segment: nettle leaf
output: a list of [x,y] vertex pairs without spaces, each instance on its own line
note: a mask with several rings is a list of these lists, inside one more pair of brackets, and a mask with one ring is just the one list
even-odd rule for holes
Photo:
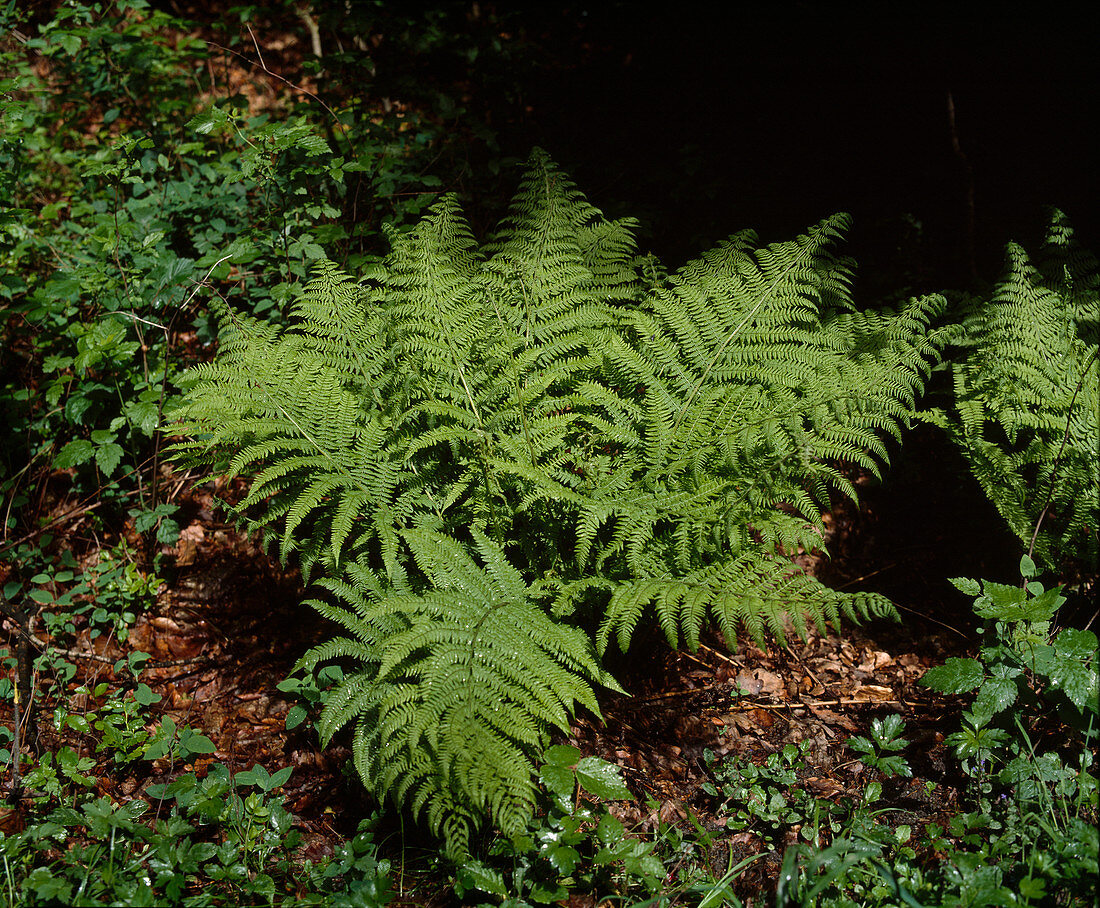
[[99,469],[104,475],[108,476],[112,474],[121,462],[124,451],[120,445],[112,442],[98,445],[95,450],[95,458],[96,464]]
[[1018,684],[1011,675],[1019,673],[1010,671],[1008,666],[996,665],[991,668],[991,676],[982,683],[972,707],[974,714],[990,717],[994,716],[1005,710],[1016,701],[1018,690]]
[[980,596],[982,591],[981,584],[977,579],[961,578],[952,578],[950,581],[954,586],[966,595],[974,597]]
[[1074,629],[1065,629],[1059,633],[1052,645],[1035,647],[1028,662],[1033,671],[1046,678],[1052,688],[1062,690],[1078,710],[1100,711],[1100,675],[1097,668],[1097,638],[1094,632]]
[[66,469],[83,464],[91,459],[96,452],[96,448],[89,440],[78,439],[67,443],[54,460],[54,468],[59,469]]
[[201,135],[214,134],[225,131],[231,128],[230,115],[222,108],[213,105],[196,115],[187,123],[186,127]]
[[581,758],[576,767],[577,779],[583,789],[596,797],[609,800],[629,800],[633,797],[623,781],[619,768],[601,759],[592,756]]
[[540,781],[550,793],[561,799],[568,801],[573,796],[576,782],[573,768],[547,764],[540,769],[539,776]]
[[929,669],[920,680],[923,685],[938,692],[948,694],[958,694],[976,689],[981,685],[985,677],[985,671],[981,662],[971,658],[949,657],[944,664]]

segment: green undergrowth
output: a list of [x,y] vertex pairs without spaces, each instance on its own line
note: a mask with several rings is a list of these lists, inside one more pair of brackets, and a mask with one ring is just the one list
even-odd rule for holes
[[[836,250],[848,220],[834,215],[789,242],[764,244],[746,230],[673,273],[637,249],[635,222],[607,220],[538,152],[502,224],[482,240],[487,213],[506,209],[493,181],[503,166],[486,97],[516,108],[518,73],[539,60],[523,31],[490,6],[444,5],[422,17],[376,4],[311,10],[299,2],[235,8],[203,28],[143,1],[66,3],[52,12],[0,4],[0,591],[9,643],[2,658],[0,750],[8,806],[0,809],[0,903],[15,905],[380,905],[429,901],[513,907],[571,902],[648,906],[760,904],[759,861],[778,868],[777,905],[1095,905],[1097,642],[1092,631],[1062,626],[1063,598],[1086,590],[1097,560],[1097,268],[1059,213],[1035,255],[1010,245],[1006,273],[991,292],[953,311],[936,295],[885,312],[854,305],[852,263]],[[958,788],[959,809],[930,820],[902,812],[898,794],[915,763],[901,718],[881,715],[846,747],[866,768],[857,794],[826,801],[806,786],[812,753],[794,745],[762,758],[707,756],[708,780],[684,823],[636,826],[619,769],[559,743],[575,708],[598,709],[598,689],[616,686],[600,659],[649,624],[675,646],[695,646],[705,623],[767,643],[783,639],[785,616],[824,624],[893,610],[880,596],[836,594],[791,568],[788,555],[820,545],[822,512],[854,488],[842,463],[879,473],[917,408],[958,443],[980,483],[1027,551],[1019,584],[956,579],[982,625],[981,647],[928,672],[926,686],[965,710],[948,736],[953,776],[924,780],[926,788]],[[130,632],[171,581],[182,482],[165,464],[162,432],[200,374],[233,391],[190,411],[217,469],[259,474],[239,513],[277,527],[284,554],[326,575],[313,602],[343,629],[277,687],[293,703],[286,728],[328,739],[351,725],[359,769],[383,806],[323,860],[302,859],[304,825],[285,803],[295,766],[227,768],[204,732],[170,716]],[[228,89],[232,66],[258,79],[253,34],[312,21],[326,44],[267,100]],[[446,842],[414,860],[390,825],[421,810]],[[280,369],[308,404],[288,419],[285,386],[256,404],[263,366]],[[929,368],[953,376],[948,398],[920,403]],[[336,443],[311,447],[287,427],[296,420]],[[1065,588],[1040,584],[1035,562],[1072,578]],[[186,374],[220,345],[229,360]],[[730,840],[748,836],[756,852],[737,860]]]

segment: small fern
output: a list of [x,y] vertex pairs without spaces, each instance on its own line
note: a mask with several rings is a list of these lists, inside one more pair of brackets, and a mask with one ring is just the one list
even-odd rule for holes
[[329,696],[319,729],[326,743],[341,726],[354,721],[354,765],[368,786],[424,811],[431,829],[442,836],[456,858],[466,852],[471,831],[488,815],[507,834],[522,832],[533,809],[536,791],[531,778],[532,759],[547,743],[547,729],[567,730],[576,702],[598,714],[593,684],[618,687],[602,669],[585,633],[552,620],[535,601],[536,594],[483,531],[471,530],[481,565],[457,541],[430,530],[406,530],[401,534],[428,586],[418,594],[403,580],[389,587],[366,564],[351,565],[348,581],[326,579],[319,583],[349,609],[318,600],[310,604],[350,633],[315,648],[300,664],[308,669],[326,658],[349,657],[359,667]]
[[1033,262],[1024,249],[1013,243],[1007,248],[1007,270],[989,298],[974,305],[962,323],[961,342],[966,354],[954,369],[954,412],[930,411],[926,418],[946,428],[960,448],[980,484],[1015,534],[1053,569],[1074,562],[1096,569],[1098,550],[1097,515],[1100,511],[1100,383],[1097,350],[1100,337],[1100,272],[1095,258],[1080,248],[1063,214],[1056,212],[1037,261]]
[[456,856],[483,815],[504,829],[520,829],[532,805],[532,759],[553,728],[565,729],[575,704],[596,709],[595,685],[614,686],[593,654],[615,640],[625,649],[639,622],[654,617],[672,644],[697,645],[703,625],[713,618],[731,643],[744,630],[762,645],[794,627],[893,612],[881,596],[834,593],[793,567],[789,554],[821,546],[821,513],[834,493],[855,495],[841,467],[846,462],[877,471],[886,458],[885,436],[896,435],[911,413],[941,342],[928,326],[943,304],[938,296],[915,300],[900,312],[859,312],[849,298],[853,263],[831,251],[848,221],[834,216],[792,242],[762,246],[750,232],[736,235],[672,275],[636,253],[630,220],[606,221],[542,152],[534,152],[507,217],[486,243],[477,244],[453,197],[441,199],[409,233],[392,235],[392,253],[359,284],[325,262],[296,302],[295,323],[284,332],[222,310],[221,350],[214,363],[196,369],[181,415],[180,457],[254,478],[237,516],[277,537],[284,557],[296,552],[306,570],[320,568],[331,600],[313,604],[350,633],[311,652],[306,663],[344,656],[359,665],[325,709],[323,733],[355,723],[355,764],[370,789],[422,811]]

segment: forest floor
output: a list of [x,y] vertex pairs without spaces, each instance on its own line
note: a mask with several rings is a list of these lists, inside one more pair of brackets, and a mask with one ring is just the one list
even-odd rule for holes
[[[903,608],[903,623],[880,621],[789,639],[789,647],[763,651],[744,639],[729,647],[714,633],[694,652],[671,650],[662,639],[636,639],[628,657],[609,663],[629,695],[610,695],[603,702],[603,719],[577,717],[569,743],[620,766],[637,800],[614,807],[620,818],[639,832],[652,833],[664,824],[696,824],[715,834],[710,861],[716,876],[747,856],[762,854],[736,881],[739,897],[770,899],[785,845],[751,824],[731,831],[719,800],[701,788],[711,778],[704,752],[760,763],[790,744],[802,745],[798,782],[812,797],[832,801],[860,796],[867,770],[844,745],[852,735],[866,734],[873,719],[897,713],[903,719],[913,777],[887,780],[885,797],[897,820],[918,828],[957,813],[959,778],[952,775],[943,737],[957,719],[946,702],[917,683],[926,669],[976,648],[966,603],[945,580],[957,574],[1011,579],[1011,551],[992,511],[930,432],[917,431],[886,487],[871,487],[864,476],[856,481],[866,489],[861,506],[844,505],[825,517],[834,559],[802,555],[803,566],[834,587],[885,591]],[[149,785],[219,762],[238,772],[259,763],[270,771],[294,767],[283,792],[304,836],[299,856],[315,860],[330,854],[374,808],[347,766],[350,750],[339,740],[322,749],[308,722],[289,732],[284,721],[294,701],[276,688],[309,646],[325,638],[325,622],[304,604],[299,574],[282,568],[257,543],[220,519],[219,501],[239,496],[244,487],[210,482],[182,489],[177,500],[182,533],[175,547],[161,549],[159,574],[165,578],[154,606],[138,616],[123,644],[108,634],[93,639],[86,628],[61,653],[78,671],[64,686],[39,678],[36,752],[56,751],[65,744],[97,760],[98,793],[119,800],[140,795]],[[119,697],[136,682],[112,670],[130,651],[152,654],[140,678],[162,698],[152,711],[208,735],[217,750],[184,766],[138,760],[122,772],[93,748],[94,738],[56,729],[47,716],[80,685],[108,681]],[[418,871],[417,854],[431,854],[428,841],[384,824],[381,834],[410,877],[396,881],[416,905],[448,901],[440,884]],[[94,543],[89,514],[69,521],[62,538]],[[76,553],[83,563],[94,563],[98,547],[86,544]],[[38,623],[39,648],[56,647]],[[958,485],[942,481],[944,471],[958,475]],[[940,473],[938,482],[926,482],[928,470]]]

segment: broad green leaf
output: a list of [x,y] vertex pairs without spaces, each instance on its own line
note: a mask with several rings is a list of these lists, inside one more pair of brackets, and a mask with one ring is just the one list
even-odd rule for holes
[[59,453],[54,460],[54,468],[59,469],[65,469],[80,465],[92,458],[96,449],[90,441],[83,439],[78,439],[68,443]]
[[293,771],[293,767],[287,766],[272,774],[270,778],[270,789],[278,788],[286,784]]
[[966,595],[976,597],[981,594],[981,584],[975,579],[961,578],[953,578],[949,581],[958,589]]
[[544,758],[547,763],[555,766],[571,768],[577,765],[583,755],[581,751],[575,747],[568,745],[555,745],[547,748],[544,754]]
[[934,667],[924,674],[920,683],[940,693],[957,694],[973,690],[981,684],[984,677],[983,665],[978,661],[970,658],[949,657],[943,665]]
[[134,695],[135,701],[144,706],[148,706],[160,701],[162,699],[161,695],[154,692],[146,683],[139,683],[135,690]]
[[585,757],[578,762],[576,769],[577,778],[583,789],[596,797],[612,800],[628,800],[633,797],[622,780],[619,768],[596,757]]
[[1017,685],[1012,681],[1002,678],[989,678],[981,686],[972,708],[975,713],[991,717],[998,714],[1009,707],[1015,702],[1017,694]]
[[229,115],[222,109],[214,105],[195,116],[186,124],[187,128],[201,134],[209,134],[222,129],[229,124]]
[[575,780],[574,774],[571,768],[547,764],[540,769],[539,778],[543,785],[553,794],[567,801],[572,798],[574,792]]
[[114,443],[108,443],[97,447],[95,453],[95,458],[96,464],[100,471],[106,476],[110,476],[118,466],[121,461],[124,452],[122,447]]
[[1019,570],[1022,578],[1029,579],[1035,576],[1037,572],[1037,567],[1035,562],[1029,555],[1025,554],[1021,558]]
[[1060,632],[1055,639],[1053,644],[1059,658],[1066,658],[1085,663],[1091,661],[1095,664],[1098,657],[1098,639],[1096,634],[1089,630],[1083,630],[1068,628]]
[[571,846],[559,844],[553,844],[546,848],[542,853],[549,861],[559,874],[565,876],[571,875],[579,862],[579,853]]

